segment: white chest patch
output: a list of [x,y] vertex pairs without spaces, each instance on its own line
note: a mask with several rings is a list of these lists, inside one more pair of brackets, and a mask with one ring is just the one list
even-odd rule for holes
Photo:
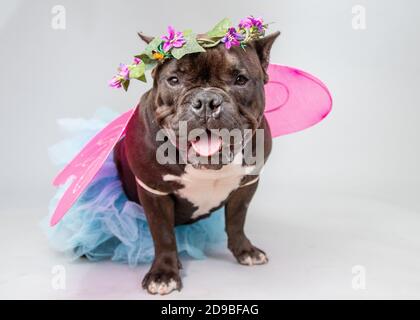
[[192,203],[197,208],[191,217],[194,219],[204,214],[206,214],[212,209],[220,205],[227,197],[231,192],[239,187],[242,177],[251,172],[255,167],[250,167],[242,166],[242,155],[240,155],[237,160],[237,156],[232,163],[224,166],[219,170],[208,170],[196,169],[189,165],[185,166],[185,174],[178,176],[168,174],[163,176],[163,181],[175,181],[183,185],[183,188],[177,190],[176,194]]

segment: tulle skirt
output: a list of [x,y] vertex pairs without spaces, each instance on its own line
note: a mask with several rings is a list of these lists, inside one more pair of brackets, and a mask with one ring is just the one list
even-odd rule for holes
[[[46,218],[43,222],[43,227],[53,248],[67,254],[74,259],[84,256],[93,261],[108,259],[119,262],[127,263],[131,266],[152,261],[154,256],[154,247],[148,224],[142,207],[136,203],[128,200],[123,190],[112,155],[111,155],[85,191],[60,222],[55,227],[50,227]],[[209,217],[188,225],[178,226],[175,230],[178,252],[196,259],[203,259],[207,250],[226,244],[226,237],[224,229],[224,209],[219,209]],[[59,120],[59,127],[72,136],[50,148],[50,157],[56,165],[63,166],[72,159],[88,140],[92,137],[110,121],[118,115],[107,109],[99,109],[92,119],[65,119]],[[50,218],[68,183],[58,189],[49,206],[49,216]]]

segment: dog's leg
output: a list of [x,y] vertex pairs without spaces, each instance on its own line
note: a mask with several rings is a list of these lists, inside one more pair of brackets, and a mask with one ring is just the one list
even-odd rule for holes
[[145,276],[142,283],[143,288],[152,294],[167,294],[174,290],[181,290],[182,284],[179,274],[179,269],[182,268],[178,258],[174,228],[174,204],[172,199],[168,196],[158,196],[152,195],[138,186],[138,192],[141,203],[144,208],[147,219],[153,239],[155,251],[155,258],[149,271]]
[[249,204],[257,188],[258,183],[257,183],[238,189],[231,194],[226,205],[225,210],[226,230],[228,238],[228,247],[231,251],[239,263],[245,265],[256,265],[268,263],[268,259],[265,253],[261,250],[255,247],[246,236],[244,230],[245,219]]

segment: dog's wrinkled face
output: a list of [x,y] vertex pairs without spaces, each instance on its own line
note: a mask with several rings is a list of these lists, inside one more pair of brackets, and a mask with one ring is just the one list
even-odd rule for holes
[[[264,85],[267,80],[266,70],[268,63],[271,46],[278,34],[278,33],[256,41],[244,49],[237,47],[232,47],[229,51],[221,44],[202,53],[185,55],[181,60],[171,59],[158,66],[154,71],[154,79],[153,94],[155,101],[155,113],[158,124],[163,128],[171,131],[177,140],[187,140],[187,148],[193,147],[200,156],[210,156],[221,149],[222,139],[214,138],[214,133],[224,128],[231,132],[234,128],[242,132],[246,129],[254,130],[258,127],[263,116],[265,104]],[[199,132],[204,133],[208,139],[208,143],[196,143],[201,137],[188,134],[195,129]],[[179,125],[183,123],[186,127],[186,137]]]

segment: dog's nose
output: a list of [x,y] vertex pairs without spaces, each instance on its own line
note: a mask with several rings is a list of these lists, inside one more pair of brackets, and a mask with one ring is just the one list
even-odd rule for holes
[[196,115],[201,116],[212,116],[217,117],[220,113],[223,100],[219,94],[209,91],[204,91],[197,94],[192,104],[192,110]]

